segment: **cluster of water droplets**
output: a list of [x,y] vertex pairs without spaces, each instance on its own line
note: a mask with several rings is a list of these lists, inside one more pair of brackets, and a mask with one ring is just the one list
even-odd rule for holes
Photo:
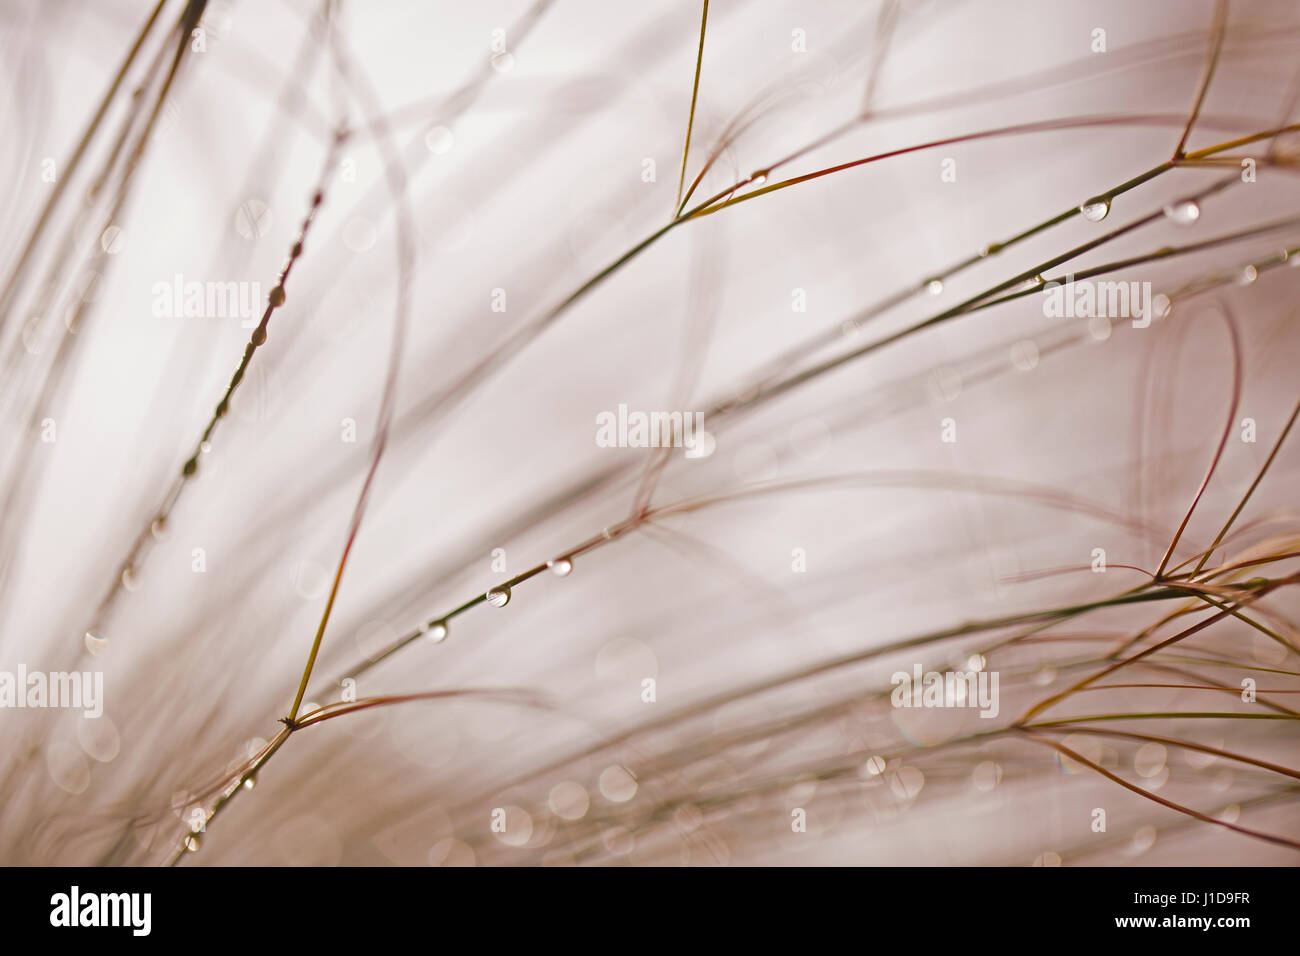
[[[1164,218],[1177,225],[1186,226],[1193,224],[1200,218],[1201,208],[1194,199],[1183,199],[1163,207]],[[1078,207],[1080,214],[1089,222],[1100,222],[1107,218],[1111,209],[1112,198],[1104,195],[1088,199]]]
[[[436,618],[421,625],[418,632],[431,643],[439,644],[445,641],[449,633],[449,624],[445,618]],[[495,608],[505,607],[510,601],[513,595],[510,587],[506,585],[498,585],[488,590],[484,596],[486,603]],[[572,572],[573,566],[571,558],[563,556],[548,561],[546,566],[556,577],[566,577]]]

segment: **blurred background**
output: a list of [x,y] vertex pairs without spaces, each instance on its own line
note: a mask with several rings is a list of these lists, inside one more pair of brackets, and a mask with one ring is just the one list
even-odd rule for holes
[[[288,865],[1291,864],[1297,860],[1294,588],[1179,596],[1035,618],[1154,586],[1152,574],[1268,557],[1215,583],[1294,575],[1296,450],[1284,442],[1226,537],[1215,539],[1268,460],[1296,405],[1297,135],[1299,12],[1288,2],[713,2],[679,2],[51,2],[0,6],[0,183],[0,668],[104,673],[104,711],[2,710],[0,861],[12,865],[159,863]],[[1151,284],[1151,319],[1049,317],[1032,282],[1118,263],[1098,278]],[[1000,712],[890,706],[892,673],[996,670]],[[702,452],[598,445],[597,417],[620,408],[703,414]],[[289,735],[284,728],[356,517],[361,517],[299,712],[332,714]],[[1059,729],[1025,731],[1027,713],[1116,662],[1209,620],[1197,631],[1037,713]],[[284,295],[215,427],[204,437],[287,262]],[[1077,208],[1153,170],[1096,217]],[[500,600],[455,610],[539,566]],[[1185,151],[1222,150],[1165,168],[1186,130]]]

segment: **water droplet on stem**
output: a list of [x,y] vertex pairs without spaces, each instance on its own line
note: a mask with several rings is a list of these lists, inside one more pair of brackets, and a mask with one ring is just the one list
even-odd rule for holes
[[1110,199],[1103,197],[1097,197],[1088,200],[1079,207],[1080,214],[1089,222],[1100,222],[1106,218],[1110,210]]
[[1184,226],[1191,225],[1199,219],[1201,211],[1198,203],[1192,200],[1182,200],[1165,207],[1163,211],[1166,218],[1177,225]]

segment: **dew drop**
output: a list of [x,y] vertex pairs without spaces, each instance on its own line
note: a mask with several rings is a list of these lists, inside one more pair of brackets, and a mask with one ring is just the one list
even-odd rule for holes
[[192,834],[185,837],[184,844],[185,848],[190,852],[197,852],[201,846],[201,841],[199,836],[195,834]]
[[[1205,769],[1212,765],[1217,758],[1214,754],[1207,754],[1199,751],[1187,750],[1183,755],[1184,761],[1190,766],[1197,770]],[[1212,742],[1217,747],[1221,749],[1224,745],[1222,739]]]
[[1163,318],[1169,315],[1172,309],[1172,302],[1169,296],[1162,294],[1158,294],[1152,300],[1152,311],[1155,316],[1159,318]]
[[450,151],[454,143],[454,135],[446,126],[435,126],[425,133],[425,143],[427,148],[436,155],[443,155]]
[[82,752],[69,744],[55,742],[46,752],[46,766],[49,776],[58,787],[68,793],[76,795],[85,792],[90,782],[90,768]]
[[631,853],[635,845],[635,836],[626,828],[617,826],[605,830],[602,836],[603,845],[608,852],[614,855],[625,855]]
[[559,577],[566,577],[571,573],[573,568],[572,561],[566,557],[562,557],[550,561],[546,564],[552,573]]
[[448,635],[449,630],[445,621],[438,620],[431,622],[424,626],[424,635],[426,639],[433,643],[440,643],[444,641]]
[[1238,277],[1238,284],[1243,285],[1248,285],[1254,282],[1258,276],[1258,269],[1253,265],[1248,265],[1242,269]]
[[102,248],[107,255],[115,255],[123,249],[125,242],[125,237],[121,228],[115,225],[110,225],[103,232],[100,240]]
[[901,800],[912,800],[918,795],[924,786],[925,780],[923,772],[918,768],[911,766],[903,766],[889,776],[890,789]]
[[564,781],[553,787],[549,794],[548,803],[551,810],[555,815],[565,820],[572,821],[580,819],[587,813],[590,803],[589,795],[584,787],[576,781]]
[[506,606],[509,602],[511,598],[511,592],[508,587],[502,586],[493,588],[486,593],[486,597],[487,603],[494,607],[499,608]]
[[531,815],[523,808],[514,805],[501,808],[504,812],[504,830],[500,831],[493,829],[493,835],[504,844],[515,847],[525,846],[533,837],[534,825]]
[[1103,197],[1097,197],[1087,201],[1079,207],[1080,214],[1089,222],[1100,222],[1108,216],[1110,209],[1110,199]]
[[598,787],[602,795],[611,802],[622,803],[629,801],[635,796],[638,786],[636,779],[627,769],[616,764],[605,768],[600,775],[598,781]]
[[982,792],[989,792],[996,788],[1003,778],[1003,771],[1001,765],[993,761],[984,761],[977,765],[972,772],[972,782],[975,788]]
[[139,585],[133,568],[129,565],[124,567],[121,573],[121,583],[123,588],[131,593],[139,589]]
[[885,772],[886,762],[882,756],[878,755],[872,755],[866,762],[864,768],[867,774],[874,776],[878,776]]
[[944,287],[943,282],[937,278],[928,280],[925,284],[926,290],[930,295],[935,296],[942,294]]
[[452,838],[444,838],[433,845],[428,852],[427,858],[430,866],[447,867],[474,867],[476,863],[474,850],[467,844]]
[[256,775],[249,775],[244,780],[242,785],[244,789],[251,790],[255,788],[256,784]]
[[1045,281],[1041,275],[1035,275],[1026,279],[1007,290],[1009,294],[1031,291],[1044,285]]
[[120,751],[121,739],[116,726],[107,714],[102,714],[96,719],[83,719],[77,723],[77,733],[78,741],[83,752],[100,763],[108,763],[114,760]]
[[88,651],[93,654],[97,654],[106,648],[109,642],[107,638],[103,638],[97,637],[94,633],[87,631],[84,637],[84,642]]
[[165,538],[167,527],[165,518],[160,516],[154,519],[150,527],[150,532],[154,539],[159,540]]
[[1138,855],[1145,853],[1157,842],[1157,831],[1155,827],[1147,825],[1139,828],[1133,835],[1130,846],[1131,853]]
[[1134,768],[1139,775],[1145,778],[1156,776],[1165,766],[1167,757],[1166,747],[1155,742],[1146,744],[1139,748],[1134,758]]
[[1199,219],[1201,211],[1198,203],[1192,200],[1181,200],[1164,208],[1164,214],[1166,218],[1178,225],[1183,226],[1191,225]]
[[760,186],[766,183],[770,172],[769,170],[760,170],[753,173],[750,178],[750,183],[756,186]]

